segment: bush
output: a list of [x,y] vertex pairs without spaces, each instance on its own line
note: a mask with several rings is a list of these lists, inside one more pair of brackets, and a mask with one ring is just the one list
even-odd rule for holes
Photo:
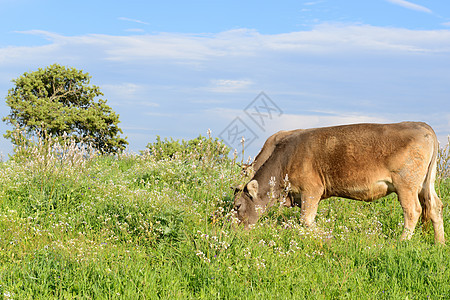
[[211,137],[207,138],[201,135],[196,138],[187,141],[183,140],[177,140],[164,138],[164,140],[158,135],[155,143],[150,143],[146,146],[146,150],[142,153],[147,153],[153,156],[158,160],[173,158],[176,156],[188,156],[191,158],[196,158],[201,159],[205,157],[222,159],[226,158],[230,151],[230,149],[221,141],[217,138],[213,139]]

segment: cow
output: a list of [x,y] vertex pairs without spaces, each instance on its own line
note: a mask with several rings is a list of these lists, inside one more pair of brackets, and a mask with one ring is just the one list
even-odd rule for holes
[[395,192],[404,211],[404,229],[400,240],[410,239],[420,216],[425,224],[431,219],[434,228],[435,242],[444,244],[443,205],[434,188],[438,143],[436,135],[430,126],[421,122],[404,122],[391,124],[373,124],[369,123],[307,129],[292,132],[281,139],[275,144],[269,156],[255,172],[251,180],[235,195],[234,208],[240,221],[246,228],[255,223],[266,208],[274,203],[273,199],[285,194],[285,177],[289,180],[290,188],[287,197],[291,206],[296,205],[300,206],[300,222],[307,227],[314,227],[319,201],[334,196],[369,202]]

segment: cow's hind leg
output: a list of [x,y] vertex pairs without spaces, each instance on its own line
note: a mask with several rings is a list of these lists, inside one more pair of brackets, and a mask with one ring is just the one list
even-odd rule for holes
[[445,244],[444,230],[443,217],[443,206],[442,202],[437,195],[433,188],[430,193],[431,198],[430,205],[428,213],[430,219],[431,219],[433,226],[435,238],[435,242],[438,243]]
[[404,216],[404,229],[402,234],[400,240],[410,239],[412,236],[422,211],[422,209],[417,192],[410,189],[401,189],[397,191],[398,197],[403,210]]

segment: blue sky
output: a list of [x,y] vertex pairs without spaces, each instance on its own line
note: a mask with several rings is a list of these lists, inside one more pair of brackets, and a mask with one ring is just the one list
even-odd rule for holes
[[[156,135],[186,139],[205,134],[208,129],[234,146],[237,141],[230,138],[230,124],[234,124],[235,133],[243,133],[250,144],[245,155],[254,157],[268,135],[282,129],[304,128],[361,122],[393,122],[405,120],[422,120],[432,125],[443,143],[450,131],[450,3],[446,1],[369,0],[365,1],[119,1],[50,1],[0,0],[0,95],[3,100],[12,85],[11,80],[27,72],[56,63],[84,70],[92,75],[92,83],[100,86],[110,106],[120,115],[121,127],[128,138],[131,151],[143,150],[146,144],[155,140]],[[11,147],[8,141],[2,140],[0,151],[10,153]],[[9,109],[2,100],[0,111],[2,117],[8,115]],[[278,106],[279,111],[267,109],[261,101]],[[8,127],[1,123],[0,130],[3,134]],[[255,104],[260,114],[255,120]],[[265,93],[263,98],[258,98],[261,92]],[[263,127],[257,120],[264,121]]]

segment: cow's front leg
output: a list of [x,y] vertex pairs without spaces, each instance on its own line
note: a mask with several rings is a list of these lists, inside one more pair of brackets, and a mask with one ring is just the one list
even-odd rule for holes
[[322,192],[318,192],[314,193],[308,192],[310,193],[302,193],[300,198],[301,214],[300,220],[301,224],[307,227],[314,227],[315,223],[315,219],[317,212],[319,203],[321,199]]

